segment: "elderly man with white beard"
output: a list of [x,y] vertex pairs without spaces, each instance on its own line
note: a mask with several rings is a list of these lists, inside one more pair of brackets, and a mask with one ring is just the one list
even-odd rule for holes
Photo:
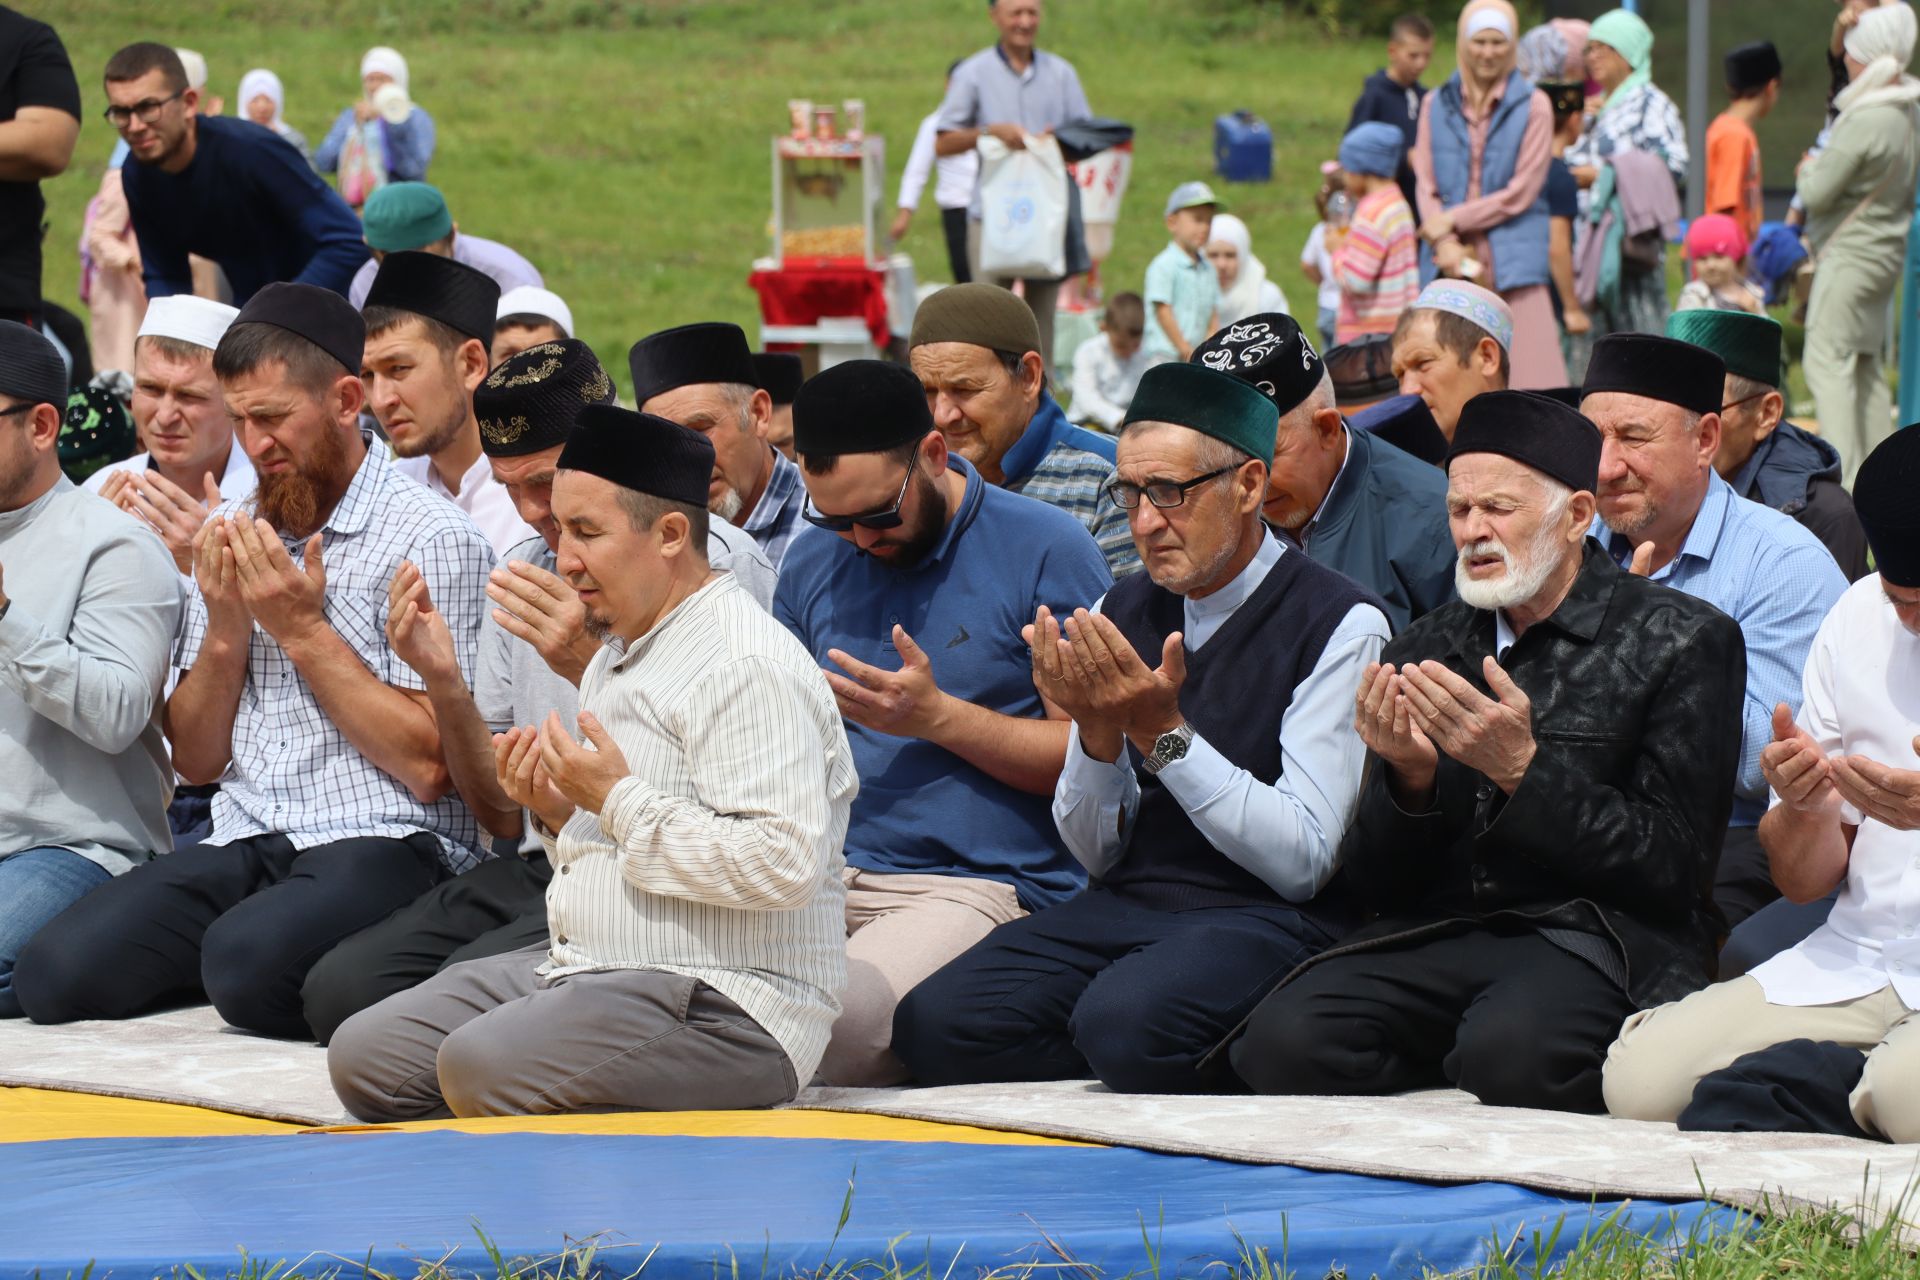
[[1303,966],[1258,1007],[1228,1047],[1234,1071],[1255,1092],[1298,1094],[1383,1094],[1452,1084],[1489,1104],[1600,1112],[1603,1054],[1625,1017],[1699,988],[1711,979],[1720,920],[1710,896],[1739,753],[1744,654],[1738,626],[1710,605],[1622,570],[1588,534],[1601,458],[1601,435],[1587,418],[1547,397],[1507,391],[1479,395],[1464,408],[1447,462],[1458,599],[1425,616],[1388,645],[1357,690],[1355,726],[1369,750],[1368,776],[1340,858],[1373,923]]

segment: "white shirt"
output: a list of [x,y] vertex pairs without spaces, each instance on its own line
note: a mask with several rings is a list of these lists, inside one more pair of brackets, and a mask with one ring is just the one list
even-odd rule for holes
[[1326,247],[1327,223],[1319,222],[1313,227],[1301,255],[1302,266],[1314,266],[1321,276],[1317,291],[1317,306],[1320,311],[1338,311],[1341,296],[1339,283],[1334,271],[1331,254]]
[[[257,476],[250,459],[236,436],[231,441],[224,467],[217,481],[223,501],[235,501],[250,497],[257,485]],[[116,472],[143,472],[152,468],[151,453],[142,452],[119,462],[108,464],[88,477],[80,487],[98,495],[109,474]],[[190,495],[199,501],[204,495],[197,491]]]
[[[1184,758],[1166,764],[1157,776],[1213,846],[1291,901],[1306,901],[1333,876],[1338,845],[1353,817],[1363,778],[1365,748],[1352,726],[1354,697],[1366,665],[1377,660],[1390,634],[1387,619],[1375,606],[1360,603],[1352,608],[1331,634],[1314,669],[1298,686],[1277,730],[1283,757],[1283,774],[1269,786],[1235,765],[1202,738],[1195,735]],[[1140,797],[1138,778],[1125,751],[1112,763],[1095,760],[1082,748],[1075,723],[1054,798],[1053,815],[1067,847],[1093,876],[1103,875],[1121,858]],[[1184,639],[1188,649],[1199,650],[1256,590],[1287,549],[1269,533],[1256,556],[1234,581],[1208,597],[1183,601]]]
[[1077,421],[1092,421],[1109,431],[1117,430],[1137,389],[1140,379],[1154,361],[1142,344],[1128,360],[1120,361],[1114,354],[1111,342],[1105,333],[1097,333],[1077,347],[1073,362],[1071,417]]
[[483,452],[460,479],[458,494],[450,491],[427,456],[395,460],[394,469],[400,474],[448,500],[470,516],[499,556],[530,538],[540,536],[519,515],[507,490],[494,479],[487,455]]
[[[1841,821],[1857,827],[1844,886],[1826,923],[1801,943],[1750,971],[1772,1004],[1799,1006],[1833,1003],[1878,992],[1890,983],[1907,1008],[1920,1006],[1920,831],[1898,831],[1845,805]],[[1920,639],[1903,626],[1886,598],[1879,575],[1854,583],[1832,609],[1816,635],[1803,676],[1804,701],[1798,722],[1828,754],[1858,754],[1898,769],[1920,768],[1912,742],[1920,730]]]
[[935,192],[936,205],[941,209],[965,208],[970,204],[979,169],[979,153],[971,149],[952,156],[936,156],[937,127],[940,113],[936,111],[922,120],[902,175],[897,207],[916,211],[930,172],[936,175]]
[[621,969],[658,970],[698,978],[734,1001],[784,1046],[799,1080],[811,1080],[826,1045],[846,979],[842,846],[858,781],[841,717],[824,676],[798,640],[747,595],[734,576],[721,573],[628,647],[612,640],[588,665],[579,703],[599,720],[625,757],[630,773],[611,789],[599,815],[578,808],[556,837],[544,840],[556,871],[546,893],[551,944],[543,976]]

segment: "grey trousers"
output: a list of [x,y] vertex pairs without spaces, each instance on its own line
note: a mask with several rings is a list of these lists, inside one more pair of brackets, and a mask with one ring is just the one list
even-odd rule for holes
[[536,975],[548,952],[545,944],[451,966],[416,988],[399,993],[349,1018],[335,1033],[328,1050],[328,1066],[336,1092],[347,1109],[364,1121],[380,1123],[418,1119],[616,1110],[711,1110],[756,1108],[785,1103],[798,1093],[792,1064],[780,1044],[732,1001],[698,979],[658,971],[618,970],[578,974],[547,982]]
[[[1040,340],[1039,353],[1050,376],[1054,368],[1053,354],[1056,304],[1063,281],[1024,279],[1023,284],[1023,297],[1036,319]],[[982,229],[980,221],[969,219],[967,234],[967,251],[973,280],[1011,289],[1015,278],[981,274],[979,267]]]

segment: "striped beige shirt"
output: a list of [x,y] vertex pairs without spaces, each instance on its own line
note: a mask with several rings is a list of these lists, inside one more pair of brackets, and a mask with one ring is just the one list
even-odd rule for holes
[[579,809],[547,847],[556,871],[546,895],[551,936],[548,976],[622,968],[655,969],[698,978],[737,1003],[784,1047],[801,1082],[811,1079],[837,1016],[846,974],[842,844],[858,781],[830,687],[803,647],[728,574],[719,574],[628,648],[614,641],[596,655],[581,683],[581,706],[595,715],[620,748],[632,773],[613,787],[599,817]]

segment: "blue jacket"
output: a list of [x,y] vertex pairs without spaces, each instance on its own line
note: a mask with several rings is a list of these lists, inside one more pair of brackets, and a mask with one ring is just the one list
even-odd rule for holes
[[272,131],[245,120],[222,117],[198,117],[196,155],[184,170],[174,175],[130,158],[123,168],[124,189],[142,256],[146,290],[150,298],[193,292],[188,254],[198,254],[219,263],[231,285],[236,305],[242,305],[266,283],[289,281],[325,287],[345,295],[354,273],[370,255],[357,217],[333,189],[318,177],[298,150]]
[[1365,432],[1348,429],[1348,459],[1304,541],[1309,557],[1350,577],[1380,597],[1395,633],[1454,598],[1455,551],[1446,514],[1447,477],[1442,471]]
[[[390,181],[423,181],[436,147],[436,128],[430,114],[416,105],[405,121],[395,125],[380,118],[379,123],[385,143]],[[337,172],[340,155],[349,131],[355,123],[355,110],[350,107],[342,111],[314,154],[314,167],[325,173]]]
[[[1496,286],[1503,291],[1550,282],[1548,202],[1544,183],[1532,206],[1523,214],[1488,230]],[[1460,75],[1456,72],[1439,90],[1430,114],[1430,134],[1435,182],[1444,208],[1451,208],[1467,200],[1472,146],[1463,110]],[[1480,192],[1485,193],[1504,189],[1513,179],[1535,89],[1518,71],[1511,74],[1488,130],[1481,166]],[[1437,275],[1429,247],[1421,243],[1422,279],[1429,282]]]
[[1420,105],[1428,91],[1424,85],[1401,86],[1382,69],[1369,76],[1364,83],[1361,94],[1354,104],[1345,132],[1350,132],[1363,123],[1376,122],[1387,123],[1402,129],[1406,148],[1396,177],[1410,208],[1416,208],[1415,179],[1410,160],[1416,139]]
[[1851,583],[1859,580],[1869,572],[1867,542],[1849,495],[1841,483],[1841,458],[1833,444],[1790,423],[1782,423],[1758,445],[1748,461],[1728,479],[1738,495],[1790,515],[1825,545]]

